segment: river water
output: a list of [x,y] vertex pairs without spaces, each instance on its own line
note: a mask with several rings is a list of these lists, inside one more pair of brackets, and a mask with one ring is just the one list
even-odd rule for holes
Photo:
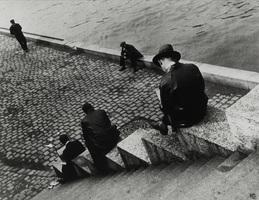
[[14,17],[23,27],[24,31],[59,37],[64,38],[73,42],[82,42],[86,44],[95,44],[104,47],[119,49],[119,44],[122,40],[133,44],[145,54],[155,54],[160,46],[165,43],[171,43],[177,50],[181,52],[184,59],[255,71],[259,71],[259,0],[72,0],[0,0],[0,26],[5,27],[9,27],[9,20]]

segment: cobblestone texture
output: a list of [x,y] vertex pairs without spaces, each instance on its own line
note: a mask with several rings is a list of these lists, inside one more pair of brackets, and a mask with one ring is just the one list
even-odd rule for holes
[[[15,40],[9,37],[0,35],[0,112],[0,158],[2,162],[0,166],[0,199],[29,199],[46,186],[53,175],[49,170],[50,163],[56,158],[55,151],[46,147],[52,140],[59,149],[58,134],[65,133],[76,139],[81,139],[80,119],[84,116],[80,106],[87,100],[97,108],[106,110],[112,120],[119,128],[133,120],[142,117],[157,121],[161,118],[162,114],[159,108],[159,103],[154,90],[158,85],[161,76],[143,68],[133,75],[129,70],[118,72],[119,64],[75,52],[66,52],[29,42],[30,53],[24,54]],[[207,92],[210,98],[209,104],[224,110],[248,91],[207,83]]]

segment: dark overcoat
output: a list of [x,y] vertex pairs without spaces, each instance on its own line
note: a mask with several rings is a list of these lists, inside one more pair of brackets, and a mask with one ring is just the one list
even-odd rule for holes
[[85,148],[81,142],[77,140],[73,141],[69,141],[66,145],[65,149],[63,151],[62,155],[60,156],[62,160],[66,161],[67,162],[68,162],[75,158],[83,152],[85,151]]
[[197,66],[193,64],[184,64],[178,62],[171,68],[170,72],[164,75],[161,80],[160,85],[160,92],[162,108],[163,113],[170,116],[172,122],[176,126],[190,126],[198,122],[202,119],[206,112],[208,98],[205,92],[205,85],[204,80]]
[[10,34],[14,35],[16,38],[23,37],[24,37],[22,31],[22,27],[17,23],[13,24],[12,24],[10,28]]
[[122,48],[121,55],[122,56],[124,56],[129,59],[133,59],[135,60],[140,58],[144,56],[134,47],[135,46],[128,44],[124,44],[126,45]]
[[115,146],[117,142],[119,135],[119,133],[116,127],[111,125],[110,119],[109,118],[104,110],[95,110],[89,113],[88,113],[86,117],[81,121],[81,125],[83,133],[83,136],[85,140],[87,146],[92,145],[96,148],[100,150],[103,150],[104,152],[105,153]]

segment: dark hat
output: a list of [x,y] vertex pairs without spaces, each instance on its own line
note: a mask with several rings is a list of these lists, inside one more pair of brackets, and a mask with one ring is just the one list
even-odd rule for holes
[[154,64],[160,66],[160,64],[158,62],[159,59],[167,57],[169,58],[170,57],[173,61],[178,62],[180,60],[181,56],[181,54],[177,51],[174,50],[172,45],[170,44],[166,44],[162,46],[161,46],[157,55],[154,56],[152,61],[153,61]]
[[87,113],[89,112],[87,111],[94,110],[94,107],[89,103],[87,102],[82,106],[82,110],[86,113]]
[[120,47],[122,47],[127,43],[124,41],[120,43]]
[[11,23],[15,23],[14,19],[11,19],[10,21]]
[[69,139],[68,135],[64,134],[63,134],[59,136],[59,139],[62,144],[66,144],[67,141],[69,141]]

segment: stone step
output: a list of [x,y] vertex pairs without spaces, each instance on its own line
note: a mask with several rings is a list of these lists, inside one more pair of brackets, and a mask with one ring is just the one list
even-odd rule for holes
[[143,129],[139,129],[137,130],[122,141],[119,143],[118,143],[117,147],[119,151],[126,168],[128,169],[137,167],[142,166],[147,166],[152,163],[151,162],[145,148],[141,139],[147,132]]
[[[136,187],[132,189],[131,194],[127,195],[125,199],[125,200],[138,199],[143,199],[144,194],[152,188],[158,185],[158,184],[160,185],[166,178],[170,173],[171,178],[173,173],[174,174],[175,173],[173,170],[180,172],[177,168],[177,165],[174,163],[173,165],[169,167],[165,167],[165,168],[158,171],[158,173],[148,177],[144,182],[141,182],[141,186],[140,187]],[[185,168],[186,165],[183,166],[182,162],[177,164],[181,165],[182,171],[184,167]]]
[[110,176],[102,177],[100,177],[101,180],[97,182],[96,183],[93,179],[92,184],[90,187],[83,183],[78,186],[80,187],[78,187],[71,192],[75,194],[69,194],[65,197],[63,198],[68,199],[75,200],[84,199],[84,197],[89,196],[95,194],[96,189],[102,187],[104,185],[105,185],[112,180],[113,180],[114,175]]
[[235,139],[231,137],[229,124],[228,123],[224,112],[214,107],[208,106],[207,114],[203,120],[198,124],[188,128],[182,128],[179,130],[178,137],[182,145],[191,152],[195,152],[207,156],[211,156],[216,154],[224,156],[228,156],[238,149],[237,148],[240,143]]
[[95,199],[95,196],[100,194],[101,193],[105,191],[106,193],[109,190],[111,190],[111,185],[113,185],[113,186],[119,183],[121,183],[130,176],[134,174],[136,171],[137,170],[131,171],[124,171],[120,173],[120,175],[115,178],[113,178],[101,184],[97,187],[96,186],[94,190],[89,192],[87,195],[89,198],[90,199]]
[[77,165],[80,170],[84,171],[89,174],[94,174],[95,172],[93,165],[92,157],[90,155],[88,150],[87,149],[75,158],[72,161]]
[[169,163],[175,160],[185,161],[188,159],[185,155],[185,151],[182,147],[176,135],[170,134],[172,135],[161,135],[159,131],[152,129],[146,131],[147,133],[142,138],[143,143],[149,156],[150,160],[152,164],[158,164],[163,162],[168,163]]
[[[154,174],[149,181],[144,184],[140,185],[143,187],[138,187],[131,193],[135,195],[130,199],[134,199],[135,198],[142,193],[150,188],[151,186],[156,184],[163,179],[165,175],[167,175],[169,168],[168,165],[162,164],[157,167],[156,165],[157,171],[158,172]],[[178,164],[174,163],[174,166],[172,170],[172,165],[171,167],[170,165],[171,172],[170,170],[170,173],[172,173],[172,171],[174,169],[178,166],[176,165]],[[166,171],[167,173],[165,173]]]
[[108,179],[112,176],[107,176],[105,177],[89,177],[84,179],[80,179],[75,181],[60,185],[50,190],[48,189],[43,190],[42,192],[33,198],[33,200],[62,200],[70,198],[72,198],[80,193],[81,190],[85,190],[83,188],[87,187],[89,191],[92,187],[93,188],[97,187],[95,186],[106,180],[110,180]]
[[164,168],[167,167],[164,165],[160,165],[162,166],[155,166],[157,167],[151,166],[149,167],[144,170],[140,173],[138,174],[134,177],[131,176],[125,183],[124,181],[123,187],[118,191],[121,191],[114,194],[111,194],[111,196],[107,198],[107,196],[100,199],[118,199],[116,200],[122,199],[126,200],[127,199],[134,199],[138,191],[139,190],[143,189],[143,186],[151,182],[156,175]]
[[224,172],[229,171],[232,169],[245,158],[247,157],[247,155],[241,152],[235,151],[237,152],[235,152],[226,159],[223,163],[219,165],[217,169],[220,171]]
[[258,134],[259,130],[259,116],[258,112],[259,108],[259,104],[258,100],[259,96],[259,85],[256,86],[256,87],[251,90],[248,94],[244,96],[240,99],[234,104],[226,110],[226,115],[231,129],[231,133],[232,137],[239,141],[241,143],[240,146],[243,150],[247,151],[251,150],[253,151],[255,147],[255,140],[259,138]]
[[[199,160],[198,160],[193,163],[178,176],[162,188],[162,190],[160,190],[160,194],[157,194],[159,195],[154,197],[148,198],[153,200],[158,199],[165,199],[169,192],[177,188],[178,185],[180,185],[185,182],[189,182],[188,181],[193,174],[194,174],[206,163],[207,159],[201,159]],[[146,199],[145,197],[144,199]]]
[[258,179],[259,175],[259,168],[258,166],[246,176],[240,179],[227,190],[223,195],[219,194],[220,199],[225,200],[230,200],[228,199],[237,200],[258,199],[259,195],[259,183]]
[[[90,190],[92,188],[97,187],[95,186],[109,179],[110,177],[101,178],[99,177],[90,177],[92,178],[88,178],[81,180],[79,180],[74,183],[69,183],[62,185],[61,184],[57,190],[56,189],[52,190],[54,193],[52,193],[51,198],[46,198],[49,199],[53,200],[55,199],[59,200],[71,198],[79,194],[77,193],[79,192],[85,187],[86,187]],[[67,187],[64,187],[65,186]]]
[[93,160],[87,148],[84,152],[83,152],[78,156],[74,159],[72,161],[76,164],[83,170],[84,170],[88,173],[93,175],[97,173],[96,169],[95,169]]
[[[80,177],[85,177],[90,175],[91,174],[95,174],[96,172],[95,168],[94,167],[92,158],[88,150],[87,149],[71,161],[75,164],[75,168],[77,172]],[[56,158],[58,159],[51,163],[51,165],[55,168],[62,173],[62,162],[60,158]],[[63,148],[62,148],[57,151],[59,151],[63,150]]]
[[216,169],[218,165],[224,161],[226,159],[223,157],[217,156],[206,162],[206,163],[196,170],[193,170],[193,173],[188,176],[185,175],[187,174],[184,174],[177,178],[176,183],[171,186],[168,193],[165,192],[164,195],[165,198],[162,199],[171,199],[172,195],[174,198],[175,199],[181,199],[181,196],[185,194],[187,192],[195,187],[198,182],[209,175],[212,171]]
[[133,170],[126,174],[121,179],[117,179],[113,180],[104,186],[95,189],[97,190],[92,194],[87,196],[89,200],[90,199],[115,199],[114,196],[115,195],[123,190],[128,181],[133,179],[136,177],[146,169],[144,168],[140,168],[137,170]]
[[133,193],[135,195],[133,196],[132,196],[128,199],[142,199],[142,196],[149,190],[159,184],[162,183],[169,174],[171,175],[173,172],[178,170],[177,167],[181,166],[181,168],[185,168],[186,164],[190,164],[188,162],[184,163],[184,167],[182,162],[178,162],[176,161],[172,163],[171,163],[161,170],[160,171],[157,175],[153,177],[151,181],[144,185],[137,191]]
[[132,181],[131,186],[129,189],[131,191],[125,197],[124,199],[127,200],[136,199],[136,197],[144,191],[148,189],[152,184],[156,183],[159,179],[159,175],[163,169],[167,167],[167,165],[163,164],[162,165],[150,167],[155,169],[150,172],[146,171],[148,172],[146,174],[142,174],[137,181],[140,184],[137,186],[135,185],[137,184]]
[[[83,183],[80,183],[77,188],[76,188],[70,193],[75,193],[73,194],[67,194],[67,196],[63,198],[65,199],[69,199],[74,200],[85,199],[85,197],[95,196],[97,190],[102,188],[107,185],[111,185],[116,178],[124,175],[124,173],[120,173],[122,174],[116,174],[105,176],[99,176],[100,180],[101,181],[96,182],[95,179],[97,177],[91,177],[92,181],[91,180],[87,180]],[[89,183],[86,181],[90,181],[92,184],[90,187],[86,184],[84,183]]]
[[146,189],[142,192],[140,194],[136,194],[136,197],[133,199],[154,200],[159,200],[162,195],[166,187],[170,184],[187,169],[191,166],[192,166],[193,162],[189,161],[182,163],[178,163],[177,165],[174,163],[169,166],[162,171],[159,176],[161,177],[160,181],[159,181],[154,184],[150,185],[150,187]]
[[234,184],[239,181],[239,179],[245,176],[253,170],[253,169],[259,165],[258,152],[257,154],[256,152],[251,154],[241,162],[237,165],[230,171],[226,172],[222,172],[218,170],[214,170],[214,171],[210,173],[210,175],[205,178],[196,185],[196,187],[186,193],[185,194],[181,199],[182,200],[192,199],[195,200],[204,200],[217,199],[218,196],[223,194],[226,191]]
[[119,150],[118,150],[117,146],[111,150],[106,156],[106,157],[108,161],[109,168],[110,168],[115,171],[120,171],[124,169],[125,169],[125,165],[120,154]]
[[[106,181],[101,184],[97,185],[94,189],[90,191],[86,194],[85,193],[85,197],[87,196],[88,199],[99,199],[95,196],[101,195],[99,194],[106,193],[110,190],[114,188],[112,187],[119,187],[117,186],[119,183],[123,183],[124,180],[135,173],[137,172],[135,171],[125,171],[120,173],[118,174],[120,175],[111,178],[111,179]],[[83,197],[82,199],[84,199]],[[86,189],[87,191],[87,188]]]

